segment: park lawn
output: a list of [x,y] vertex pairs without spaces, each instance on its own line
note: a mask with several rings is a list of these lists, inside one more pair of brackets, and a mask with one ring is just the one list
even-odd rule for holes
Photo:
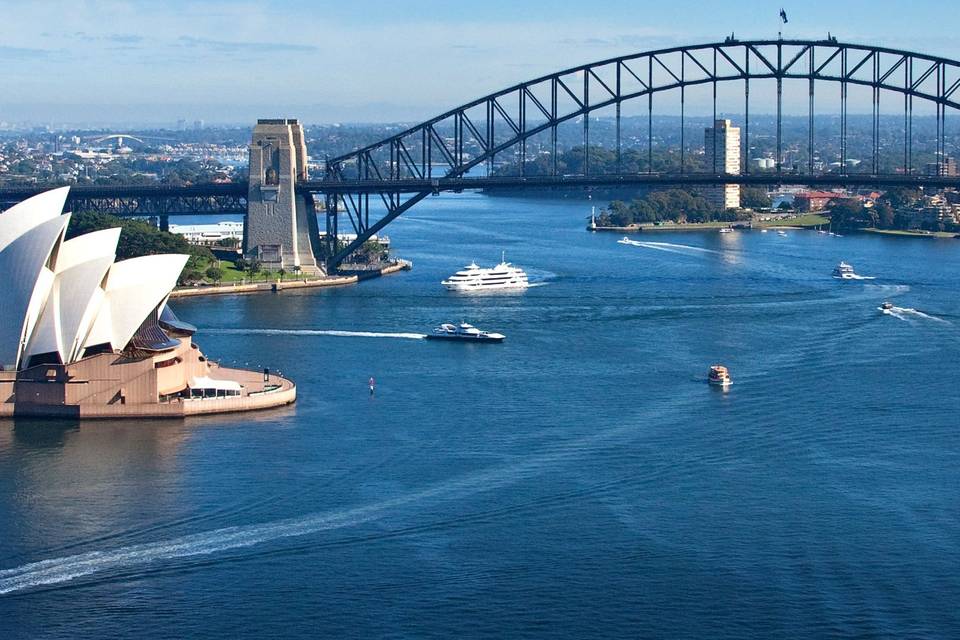
[[885,235],[915,237],[953,238],[958,235],[954,232],[949,232],[913,231],[889,229],[861,228],[860,231]]
[[761,221],[755,221],[755,226],[766,227],[788,226],[793,227],[813,227],[821,225],[829,225],[830,221],[827,217],[817,214],[804,214],[793,218],[787,218],[775,220]]
[[646,231],[652,231],[661,230],[666,231],[706,229],[727,227],[732,224],[736,224],[743,221],[732,222],[722,221],[698,222],[689,222],[685,223],[667,222],[666,221],[660,224],[648,223],[640,223],[637,228]]

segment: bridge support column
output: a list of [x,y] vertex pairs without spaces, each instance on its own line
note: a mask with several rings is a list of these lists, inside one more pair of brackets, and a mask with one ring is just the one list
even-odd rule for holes
[[255,127],[249,151],[249,176],[248,207],[244,231],[244,255],[249,259],[259,260],[264,269],[293,271],[297,268],[303,274],[318,275],[323,271],[316,261],[314,247],[316,222],[309,219],[314,214],[313,205],[295,192],[297,180],[307,180],[307,154],[302,127],[296,119],[260,119]]
[[169,223],[169,215],[161,215],[159,218],[159,229],[165,232],[169,232],[170,228]]

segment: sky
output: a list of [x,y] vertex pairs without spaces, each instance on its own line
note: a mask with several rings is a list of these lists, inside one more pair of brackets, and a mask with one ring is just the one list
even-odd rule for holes
[[[949,1],[741,0],[734,2],[599,0],[572,2],[529,0],[467,2],[404,0],[209,2],[108,0],[0,0],[0,122],[172,125],[178,120],[247,124],[259,117],[299,117],[308,122],[391,122],[423,119],[517,82],[595,60],[668,46],[718,41],[734,32],[739,39],[762,38],[822,38],[829,32],[843,41],[878,44],[960,59],[960,40],[955,29],[960,10]],[[782,26],[778,16],[783,6],[790,22]]]

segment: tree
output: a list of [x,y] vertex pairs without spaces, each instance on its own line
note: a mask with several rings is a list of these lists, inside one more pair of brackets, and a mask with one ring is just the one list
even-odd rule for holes
[[771,199],[765,189],[754,187],[744,187],[741,191],[741,203],[743,207],[752,209],[765,208],[769,208],[772,204]]
[[218,284],[222,281],[224,273],[223,269],[219,266],[215,265],[211,265],[205,272],[205,275],[207,279]]
[[252,259],[246,262],[246,270],[251,277],[252,278],[261,271],[262,263],[256,259]]
[[283,280],[285,275],[286,275],[286,270],[282,268],[278,269],[278,274],[281,281]]
[[834,229],[844,231],[848,231],[859,227],[864,220],[864,209],[860,202],[852,199],[845,199],[837,201],[832,201],[831,216],[831,222]]
[[889,203],[882,202],[875,205],[874,209],[876,210],[878,223],[877,221],[878,228],[889,229],[894,228],[895,219],[895,215],[893,207]]
[[883,199],[896,209],[912,205],[920,198],[920,194],[918,190],[907,188],[893,188],[884,193]]
[[203,275],[200,271],[193,269],[185,268],[178,279],[178,284],[182,286],[185,285],[189,285],[202,281]]

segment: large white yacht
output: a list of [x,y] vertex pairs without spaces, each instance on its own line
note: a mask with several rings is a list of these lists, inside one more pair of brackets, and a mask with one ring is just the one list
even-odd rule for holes
[[833,271],[832,275],[836,279],[857,279],[858,277],[854,270],[853,266],[843,261],[841,261]]
[[520,268],[507,263],[503,257],[499,264],[491,268],[482,268],[473,262],[440,283],[450,291],[465,292],[476,292],[492,290],[519,289],[526,289],[529,285],[527,274]]

